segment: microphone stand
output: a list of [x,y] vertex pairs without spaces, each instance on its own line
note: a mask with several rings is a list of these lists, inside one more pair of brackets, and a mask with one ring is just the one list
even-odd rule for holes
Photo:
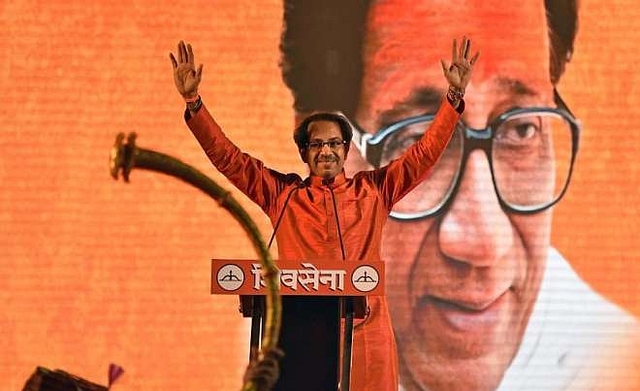
[[[350,297],[343,297],[340,301],[340,312],[345,314],[345,323],[343,349],[342,363],[340,384],[339,391],[350,391],[350,386],[352,355],[353,334],[354,326],[354,310],[353,299]],[[335,195],[331,186],[332,181],[324,179],[323,183],[329,188],[332,197],[332,201],[335,215],[338,235],[341,247],[342,258],[346,263],[346,254],[339,220],[337,207],[335,199]]]

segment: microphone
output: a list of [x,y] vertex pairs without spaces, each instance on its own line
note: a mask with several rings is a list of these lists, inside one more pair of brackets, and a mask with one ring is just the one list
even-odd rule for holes
[[327,186],[330,191],[331,195],[335,218],[336,218],[337,231],[340,244],[341,248],[342,256],[343,261],[346,261],[346,254],[342,235],[341,230],[336,201],[332,186],[331,186],[334,182],[336,178],[324,178],[322,181],[323,185]]
[[[340,310],[344,315],[345,320],[344,327],[343,357],[342,364],[342,373],[340,383],[346,385],[342,388],[349,390],[352,354],[353,333],[356,328],[364,324],[368,316],[360,323],[354,326],[354,299],[350,297],[344,298],[340,298]],[[335,217],[336,219],[337,231],[341,249],[343,261],[346,261],[346,255],[344,241],[342,235],[335,195],[332,186],[335,178],[326,178],[321,182],[330,190]],[[365,306],[368,307],[365,296]]]
[[303,181],[299,181],[297,185],[290,190],[288,194],[282,209],[273,230],[272,234],[268,243],[267,249],[270,249],[271,246],[276,234],[278,228],[280,224],[287,206],[290,199],[294,191],[301,189],[306,187],[308,185]]

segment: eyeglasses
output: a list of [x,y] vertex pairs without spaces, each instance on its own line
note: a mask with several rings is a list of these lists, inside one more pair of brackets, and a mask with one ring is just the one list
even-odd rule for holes
[[[398,220],[414,220],[437,215],[447,208],[457,192],[470,154],[477,149],[484,151],[487,157],[495,193],[504,211],[520,214],[530,214],[542,211],[557,203],[565,193],[569,183],[577,151],[581,126],[556,92],[555,97],[558,108],[539,107],[515,109],[505,112],[483,129],[472,129],[459,120],[450,142],[427,179],[396,204],[390,215]],[[382,167],[397,158],[419,139],[434,120],[435,115],[421,115],[405,119],[383,128],[373,135],[355,127],[353,140],[356,147],[367,161],[374,167]]]
[[329,148],[333,150],[337,150],[340,147],[346,144],[346,140],[334,139],[333,139],[325,141],[315,140],[307,143],[306,145],[308,149],[318,151],[316,150],[321,150],[325,145],[329,146]]

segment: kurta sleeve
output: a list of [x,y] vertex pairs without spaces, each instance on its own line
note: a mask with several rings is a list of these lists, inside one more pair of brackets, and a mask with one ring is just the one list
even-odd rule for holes
[[275,203],[278,196],[285,184],[285,175],[265,167],[263,162],[243,152],[230,140],[226,136],[216,121],[203,105],[193,117],[185,116],[187,125],[214,166],[235,186],[268,213]]

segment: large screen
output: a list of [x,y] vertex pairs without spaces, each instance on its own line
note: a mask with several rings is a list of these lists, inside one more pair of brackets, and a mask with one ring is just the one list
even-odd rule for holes
[[[452,40],[467,34],[481,53],[477,71],[466,94],[465,124],[482,130],[502,113],[517,108],[482,82],[512,67],[534,79],[554,67],[547,56],[550,43],[547,28],[532,27],[526,36],[523,25],[546,22],[544,3],[522,6],[510,16],[509,5],[491,1],[460,5],[439,1],[376,5],[375,10],[363,2],[349,12],[323,12],[324,2],[300,2],[332,28],[295,26],[321,53],[312,69],[324,69],[324,74],[302,74],[308,88],[294,93],[283,79],[281,45],[284,10],[282,1],[233,0],[176,2],[142,0],[134,2],[31,1],[15,0],[0,6],[2,63],[0,70],[2,128],[0,135],[0,390],[19,390],[37,366],[61,369],[103,385],[111,362],[126,371],[112,389],[182,389],[239,390],[248,356],[249,324],[238,311],[238,297],[210,295],[210,258],[258,258],[244,230],[229,213],[205,193],[173,177],[135,168],[127,182],[109,176],[109,154],[118,133],[137,133],[137,146],[168,154],[196,168],[226,188],[247,210],[266,239],[272,234],[271,224],[262,212],[213,168],[183,121],[184,102],[175,89],[169,56],[181,39],[193,44],[197,63],[205,64],[200,92],[207,107],[234,143],[276,170],[307,175],[292,138],[293,127],[305,112],[337,106],[371,133],[386,124],[373,118],[378,102],[393,103],[407,97],[392,95],[408,83],[417,85],[441,70],[439,59],[450,60]],[[439,330],[409,297],[433,275],[415,282],[407,270],[431,270],[426,252],[445,254],[444,261],[463,263],[477,244],[488,258],[478,261],[478,282],[495,266],[501,271],[518,270],[516,279],[535,281],[522,284],[522,300],[537,308],[513,321],[514,337],[489,341],[521,353],[530,348],[542,373],[551,373],[547,389],[562,389],[567,382],[545,365],[545,358],[558,364],[564,355],[535,349],[534,334],[562,345],[572,333],[554,334],[555,330],[580,330],[581,311],[602,305],[597,336],[625,336],[620,349],[639,347],[616,327],[624,323],[636,330],[640,307],[640,250],[638,246],[640,144],[637,73],[640,5],[630,0],[579,3],[575,42],[559,56],[571,56],[558,80],[546,86],[547,101],[531,105],[552,108],[559,127],[567,131],[566,145],[556,140],[556,157],[566,154],[553,170],[556,189],[568,185],[556,204],[537,213],[514,213],[497,198],[512,206],[527,203],[514,196],[495,153],[491,175],[486,156],[470,153],[454,199],[440,214],[412,220],[389,219],[382,255],[387,264],[389,303],[401,358],[401,383],[407,391],[421,389],[429,376],[428,366],[439,361],[428,353]],[[511,364],[485,368],[488,376],[504,379],[503,389],[522,387],[522,356],[509,354]],[[312,95],[333,84],[322,79],[359,66],[358,79],[339,84],[341,98],[323,102]],[[354,38],[353,50],[322,48],[327,35],[347,43],[351,34],[368,34],[369,39]],[[489,181],[473,204],[457,201],[474,188],[474,175]],[[395,62],[415,67],[416,73],[376,73],[376,67]],[[430,208],[414,193],[396,211]],[[467,253],[452,255],[452,245],[438,249],[448,235],[454,237]],[[417,17],[441,23],[440,28],[410,29]],[[544,186],[540,177],[519,173],[534,190]],[[621,371],[616,377],[635,385],[637,373]],[[521,249],[518,257],[497,254],[508,246]],[[545,333],[535,329],[549,318],[555,322]],[[425,232],[438,229],[432,248]],[[579,360],[591,360],[594,352],[581,352]],[[564,32],[571,23],[561,20],[556,29]],[[474,218],[482,220],[475,228],[463,225]],[[552,97],[554,85],[563,103]],[[410,109],[404,116],[424,114]],[[561,317],[573,313],[565,324]]]

